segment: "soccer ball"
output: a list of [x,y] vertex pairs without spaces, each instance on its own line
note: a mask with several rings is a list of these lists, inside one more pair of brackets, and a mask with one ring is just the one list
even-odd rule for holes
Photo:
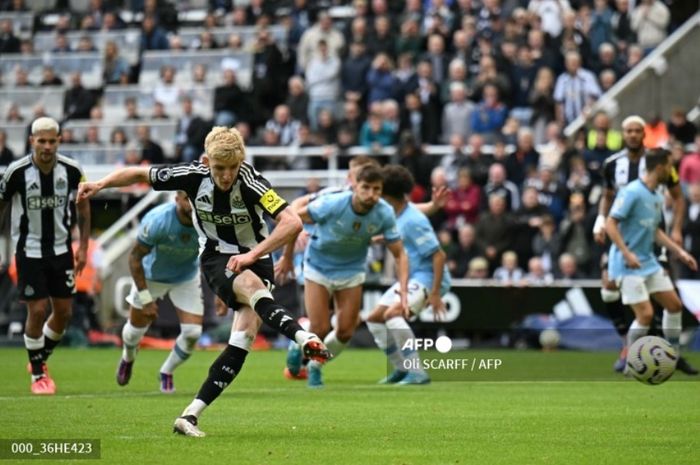
[[637,340],[629,347],[627,357],[627,372],[632,374],[638,380],[646,384],[657,385],[666,381],[673,375],[676,365],[678,355],[675,349],[671,346],[669,342],[662,338],[654,336],[645,336]]
[[552,350],[557,348],[559,344],[560,340],[560,333],[556,329],[552,328],[547,328],[542,331],[539,336],[539,340],[541,347],[545,350]]

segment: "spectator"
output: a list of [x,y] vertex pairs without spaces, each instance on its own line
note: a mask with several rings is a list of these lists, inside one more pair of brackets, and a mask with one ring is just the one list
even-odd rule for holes
[[286,105],[278,105],[274,111],[273,118],[267,121],[265,128],[266,131],[270,131],[278,135],[278,145],[287,146],[294,144],[297,138],[300,122],[291,118],[290,111]]
[[371,66],[372,60],[370,56],[366,53],[366,47],[364,42],[351,42],[349,56],[343,60],[341,68],[341,83],[344,100],[352,100],[356,102],[363,102],[366,96],[368,87],[366,77]]
[[299,43],[298,49],[297,64],[302,70],[306,68],[313,55],[318,51],[318,44],[323,39],[327,45],[329,56],[339,57],[344,46],[345,42],[343,35],[333,27],[332,19],[327,11],[321,11],[318,15],[318,19],[316,24],[304,32]]
[[169,107],[174,107],[177,103],[180,97],[181,91],[179,87],[175,83],[176,70],[175,67],[169,65],[165,65],[160,68],[160,81],[155,86],[153,92],[153,97],[154,101],[159,102]]
[[428,116],[426,107],[422,103],[417,93],[410,93],[405,96],[404,106],[401,111],[400,132],[409,131],[419,143],[435,144],[438,142],[439,126],[439,122]]
[[644,146],[647,148],[655,148],[667,145],[669,138],[669,133],[666,125],[659,115],[654,115],[653,117],[648,119],[644,127],[644,132],[645,136],[644,141]]
[[187,162],[197,160],[204,149],[204,141],[212,126],[210,122],[193,113],[192,99],[188,96],[182,97],[182,114],[178,119],[176,125],[176,134],[175,138],[176,144],[176,159]]
[[[310,145],[331,145],[336,143],[337,135],[337,127],[333,113],[328,108],[322,108],[318,114],[317,130],[313,133],[314,144],[307,144]],[[323,164],[327,167],[327,162]],[[321,170],[326,168],[317,168]],[[317,162],[316,166],[320,166]]]
[[521,206],[513,213],[514,221],[514,232],[511,247],[518,255],[521,266],[524,266],[533,254],[532,247],[532,242],[538,231],[544,217],[548,212],[547,208],[540,203],[537,190],[531,187],[523,189]]
[[309,102],[309,97],[305,89],[304,79],[299,76],[292,76],[288,82],[288,96],[285,105],[289,106],[291,117],[294,119],[303,122],[307,121]]
[[528,273],[524,276],[524,281],[527,285],[538,286],[550,285],[553,281],[552,273],[546,271],[543,264],[543,260],[539,257],[532,257],[528,262]]
[[395,94],[397,99],[404,99],[407,94],[415,91],[418,86],[418,75],[413,62],[413,57],[407,53],[399,55],[397,68],[394,74],[396,81],[396,90]]
[[11,103],[8,109],[7,113],[4,120],[8,123],[20,123],[24,121],[24,118],[21,113],[19,105],[16,103]]
[[395,143],[395,134],[388,123],[384,121],[380,115],[376,113],[371,113],[366,121],[362,126],[359,138],[359,143],[363,146],[376,152],[380,152],[385,147],[387,147]]
[[12,150],[7,146],[7,135],[5,130],[0,129],[0,166],[6,166],[14,161],[14,154]]
[[457,232],[457,246],[452,249],[448,255],[448,259],[447,264],[451,274],[457,278],[463,278],[467,277],[468,266],[472,259],[482,256],[483,252],[478,246],[475,241],[475,229],[473,225],[468,223],[461,226]]
[[534,238],[532,246],[533,253],[541,258],[543,267],[546,272],[552,272],[554,267],[555,261],[560,249],[560,240],[556,230],[556,225],[554,219],[551,215],[545,215],[539,228],[539,231]]
[[686,186],[690,184],[700,183],[700,134],[696,134],[695,138],[694,151],[691,153],[685,155],[681,161],[679,171],[681,183],[685,184]]
[[533,114],[533,109],[529,103],[530,96],[538,73],[538,67],[532,57],[532,51],[526,44],[517,48],[517,59],[513,65],[511,71],[511,81],[513,84],[513,107],[510,113],[511,116],[516,118],[522,124],[530,124]]
[[223,70],[223,81],[222,85],[215,88],[213,101],[214,103],[214,126],[232,126],[239,121],[251,122],[253,110],[250,101],[249,94],[243,91],[237,83],[237,77],[234,70],[228,68]]
[[485,251],[485,255],[489,262],[491,268],[495,268],[503,251],[510,247],[513,223],[511,215],[506,210],[506,200],[501,196],[493,193],[488,199],[488,203],[489,207],[487,212],[481,215],[480,219],[476,226],[476,239],[478,246]]
[[39,85],[42,86],[63,86],[63,81],[60,77],[55,74],[53,67],[49,65],[45,65],[42,70],[42,79]]
[[82,86],[81,72],[73,72],[70,77],[72,86],[65,91],[63,105],[64,120],[77,119],[90,119],[90,111],[96,102],[93,92]]
[[617,76],[624,74],[624,68],[623,63],[619,60],[614,46],[609,42],[604,42],[597,48],[597,57],[593,62],[592,71],[599,76],[604,70],[612,70],[615,74]]
[[570,11],[571,7],[568,0],[530,0],[528,4],[528,10],[536,15],[540,18],[542,30],[548,34],[552,38],[557,38],[560,34],[562,30],[562,20],[564,11]]
[[601,138],[605,148],[612,153],[619,151],[622,147],[622,135],[619,131],[611,127],[610,118],[604,111],[600,111],[593,117],[591,129],[588,132],[586,140],[586,145],[588,149],[600,148]]
[[590,24],[587,33],[590,42],[591,50],[598,50],[602,44],[613,40],[613,27],[612,22],[613,16],[613,12],[609,6],[608,0],[594,0],[594,6],[590,16]]
[[621,53],[626,52],[628,45],[636,42],[636,35],[631,25],[631,15],[629,9],[629,0],[616,0],[616,12],[613,13],[612,21],[614,41],[617,48]]
[[578,271],[578,267],[576,259],[571,253],[564,253],[558,257],[558,268],[554,275],[555,279],[561,280],[569,282],[573,280],[579,280],[585,277]]
[[472,224],[476,224],[478,217],[481,204],[481,188],[472,182],[471,174],[469,170],[464,168],[459,170],[457,181],[457,186],[449,192],[447,203],[445,205],[444,210],[447,216],[447,227],[451,230],[456,230],[466,223]]
[[415,91],[419,97],[428,117],[434,119],[439,125],[442,112],[441,103],[439,97],[438,85],[432,79],[432,67],[429,61],[420,61],[417,66],[418,86]]
[[515,151],[507,157],[505,164],[508,179],[519,186],[522,185],[526,177],[534,170],[536,170],[540,160],[540,153],[535,149],[534,142],[534,135],[531,129],[527,128],[520,128],[517,133],[517,141]]
[[395,77],[392,72],[393,64],[390,58],[385,54],[380,53],[374,59],[371,67],[367,74],[366,78],[368,89],[368,104],[375,102],[393,98],[397,90],[397,82]]
[[479,279],[483,280],[489,278],[489,263],[486,258],[482,257],[476,257],[471,259],[468,265],[468,269],[466,277],[468,279]]
[[[397,155],[398,157],[397,163],[407,168],[413,176],[416,182],[412,196],[416,201],[422,201],[426,198],[431,186],[430,179],[430,175],[434,167],[433,157],[431,157],[424,152],[419,142],[411,132],[405,130],[400,133]],[[416,193],[419,189],[421,192]]]
[[670,19],[670,12],[668,8],[662,1],[656,0],[640,0],[634,9],[631,14],[631,26],[637,36],[637,42],[647,53],[663,41],[667,36],[667,29]]
[[538,145],[544,142],[545,127],[556,118],[556,103],[553,97],[554,83],[554,74],[550,68],[544,67],[538,70],[528,101],[532,109],[532,115],[530,120],[530,124],[533,128],[535,133],[535,144]]
[[525,187],[534,187],[538,192],[539,199],[540,203],[546,206],[551,214],[557,222],[563,217],[566,206],[566,202],[568,195],[565,188],[554,175],[555,173],[554,168],[547,166],[541,166],[534,177],[528,178],[523,185]]
[[672,140],[680,142],[685,145],[692,144],[698,132],[698,130],[695,125],[688,121],[684,109],[679,107],[672,109],[671,117],[667,124],[668,133]]
[[395,37],[392,31],[390,19],[384,15],[380,15],[374,17],[374,24],[373,33],[368,44],[368,47],[370,54],[375,55],[379,53],[386,53],[390,58],[395,59],[396,57]]
[[572,194],[567,217],[562,222],[560,226],[560,253],[569,254],[575,261],[577,270],[588,270],[592,269],[592,256],[591,249],[592,237],[590,233],[592,229],[589,226],[586,218],[585,201],[585,197],[580,194]]
[[427,52],[422,55],[421,59],[430,62],[432,66],[432,77],[433,81],[439,83],[444,81],[447,76],[449,63],[449,58],[445,51],[445,45],[443,36],[436,34],[431,34],[427,39]]
[[151,15],[146,15],[143,19],[141,30],[141,50],[165,50],[169,49],[169,42],[163,29],[157,25],[157,21],[155,17]]
[[94,125],[90,125],[86,130],[85,137],[83,142],[88,145],[94,146],[98,146],[103,145],[102,141],[100,139],[99,128]]
[[464,84],[460,82],[454,82],[450,84],[450,102],[445,105],[442,116],[443,138],[444,141],[450,141],[453,135],[460,135],[465,141],[471,136],[473,129],[472,124],[472,120],[475,110],[474,104],[467,99],[466,88]]
[[309,59],[306,71],[306,79],[309,98],[308,116],[312,129],[317,129],[318,112],[322,109],[327,109],[334,113],[336,104],[340,91],[340,71],[341,63],[337,56],[330,55],[328,47],[325,41],[321,40],[317,47],[317,53]]
[[11,54],[20,52],[20,42],[19,38],[15,36],[14,32],[12,19],[6,18],[0,22],[0,54]]
[[566,72],[561,74],[557,79],[554,91],[554,98],[557,104],[557,118],[560,123],[567,125],[572,122],[580,115],[586,112],[592,103],[599,97],[601,92],[594,74],[589,71],[581,67],[581,55],[577,52],[567,52],[565,59]]
[[[110,136],[110,144],[118,146],[124,146],[128,145],[129,140],[124,129],[117,126],[112,129]],[[63,136],[61,141],[64,142]]]
[[130,66],[126,60],[119,55],[119,49],[115,41],[106,41],[103,58],[103,79],[105,84],[118,84],[125,85],[129,83]]
[[146,162],[152,165],[157,164],[161,164],[165,162],[165,156],[162,147],[157,143],[151,139],[150,127],[146,125],[138,125],[136,132],[137,139],[141,149],[141,159]]
[[507,286],[513,285],[519,283],[523,278],[524,274],[522,269],[518,265],[518,255],[514,252],[509,250],[503,253],[501,259],[501,265],[494,271],[493,278],[501,284]]
[[163,103],[159,101],[155,101],[153,105],[153,111],[151,115],[150,119],[155,120],[170,120],[170,115],[166,112],[165,107]]
[[127,97],[124,101],[126,115],[125,118],[126,121],[137,121],[142,119],[138,109],[138,103],[136,97]]
[[489,167],[488,174],[488,181],[484,188],[484,197],[489,198],[495,194],[503,198],[505,202],[505,210],[512,212],[517,211],[520,207],[520,196],[518,187],[514,183],[507,179],[505,167],[500,163],[494,163]]
[[56,35],[54,47],[52,48],[51,53],[61,54],[62,53],[68,53],[72,51],[67,37],[64,33],[60,33]]
[[[290,74],[285,64],[284,58],[269,30],[265,28],[259,28],[253,50],[253,73],[252,92],[258,107],[260,119],[267,118],[276,106],[283,103],[285,95],[284,88]],[[309,81],[307,75],[307,86]]]

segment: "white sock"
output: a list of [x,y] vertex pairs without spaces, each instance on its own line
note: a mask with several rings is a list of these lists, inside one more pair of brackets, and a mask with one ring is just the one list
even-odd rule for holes
[[43,328],[43,335],[48,338],[52,340],[57,342],[60,341],[65,332],[59,333],[56,332],[49,327],[47,322],[45,322]]
[[[24,334],[24,340],[26,349],[35,351],[43,349],[45,344],[45,336],[42,332],[42,335],[38,338],[32,338]],[[40,375],[32,375],[32,382],[34,382],[38,379],[45,375],[42,374]],[[37,357],[41,357],[41,354],[38,354]]]
[[172,374],[177,367],[189,358],[197,343],[201,334],[202,326],[197,324],[181,324],[181,331],[172,350],[160,369],[160,373]]
[[649,326],[645,326],[640,323],[635,319],[630,326],[627,335],[627,343],[628,347],[632,345],[636,340],[642,337],[647,335],[649,330]]
[[315,334],[304,330],[300,330],[295,333],[295,340],[297,344],[302,345],[305,341],[311,337],[316,336]]
[[389,337],[386,325],[382,323],[366,322],[369,331],[374,337],[375,342],[380,349],[384,351],[394,368],[398,370],[404,371],[403,364],[403,357],[400,350],[399,351],[393,338]]
[[680,344],[679,340],[682,329],[682,312],[672,313],[665,309],[663,312],[662,323],[663,333],[666,338],[671,344],[677,352],[679,352]]
[[403,350],[402,349],[409,340],[414,340],[415,336],[411,328],[403,317],[393,317],[386,321],[386,326],[388,330],[389,336],[393,338],[397,348],[397,352],[400,352],[403,358],[402,367],[410,367],[409,371],[418,372],[425,372],[421,367],[420,358],[417,351],[411,348]]
[[198,418],[201,414],[207,407],[207,404],[203,401],[199,399],[194,399],[183,412],[182,416],[192,415]]
[[333,355],[334,358],[338,356],[344,349],[348,343],[338,340],[335,329],[333,330],[324,338],[324,343],[328,349]]
[[134,360],[135,358],[139,343],[147,331],[150,325],[140,328],[134,327],[128,319],[122,330],[123,352],[122,357],[125,361],[130,362]]

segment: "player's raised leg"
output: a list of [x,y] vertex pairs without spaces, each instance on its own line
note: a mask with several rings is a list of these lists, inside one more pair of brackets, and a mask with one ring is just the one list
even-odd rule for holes
[[230,337],[227,346],[211,366],[207,377],[194,399],[185,409],[180,417],[175,421],[174,432],[193,437],[202,437],[206,434],[198,428],[198,420],[202,413],[223,391],[236,377],[240,372],[245,361],[253,341],[262,322],[259,316],[248,305],[238,309],[235,316]]

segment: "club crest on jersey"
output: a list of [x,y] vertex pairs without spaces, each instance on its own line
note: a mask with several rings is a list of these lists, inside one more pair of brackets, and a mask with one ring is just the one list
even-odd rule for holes
[[360,222],[354,222],[353,225],[353,230],[357,232],[358,231],[360,230],[362,223]]
[[245,204],[243,200],[238,196],[234,196],[231,200],[231,206],[234,208],[241,209],[245,209]]
[[65,179],[63,178],[59,178],[56,184],[56,188],[59,189],[63,189],[66,187],[67,183]]
[[172,174],[172,170],[169,168],[164,168],[157,171],[157,179],[162,182],[166,182],[167,181],[171,178]]

